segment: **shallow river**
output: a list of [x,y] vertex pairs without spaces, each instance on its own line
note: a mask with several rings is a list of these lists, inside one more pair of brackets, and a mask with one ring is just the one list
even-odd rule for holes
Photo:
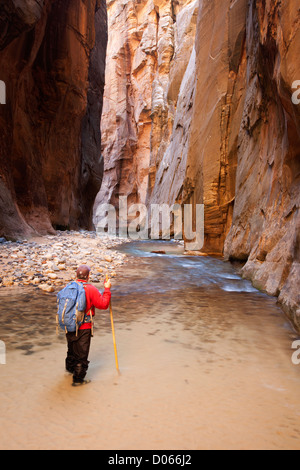
[[[274,299],[254,289],[249,281],[241,279],[236,268],[220,259],[184,257],[180,246],[173,243],[138,242],[125,245],[123,249],[131,259],[113,283],[113,306],[119,362],[121,374],[117,374],[108,312],[97,312],[96,328],[91,350],[89,375],[91,385],[78,389],[71,388],[71,378],[64,370],[66,346],[63,333],[57,338],[55,332],[55,296],[30,288],[0,290],[0,339],[6,343],[6,365],[0,365],[0,449],[7,449],[214,449],[300,449],[300,366],[292,363],[292,343],[298,337]],[[167,254],[155,254],[150,252],[162,250]]]

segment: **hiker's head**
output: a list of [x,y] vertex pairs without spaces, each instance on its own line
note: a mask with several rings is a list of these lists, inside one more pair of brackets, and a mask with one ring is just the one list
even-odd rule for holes
[[81,265],[83,266],[78,267],[77,272],[77,279],[82,280],[88,280],[90,274],[90,270],[91,271],[89,267],[85,265]]

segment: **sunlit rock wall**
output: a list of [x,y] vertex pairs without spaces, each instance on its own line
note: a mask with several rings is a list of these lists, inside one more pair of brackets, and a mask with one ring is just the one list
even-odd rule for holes
[[174,203],[203,203],[205,207],[205,235],[204,252],[225,255],[225,259],[237,259],[246,263],[243,269],[244,276],[252,280],[257,287],[279,297],[280,302],[296,324],[300,326],[299,269],[300,135],[300,106],[292,97],[295,90],[295,82],[300,79],[300,15],[298,2],[228,0],[220,1],[204,0],[199,2],[199,12],[195,45],[195,77],[192,72],[194,62],[192,57],[182,87],[183,107],[178,105],[172,132],[171,144],[164,153],[157,170],[150,201]]
[[94,220],[98,224],[97,208],[104,203],[111,203],[118,208],[120,195],[128,197],[128,204],[144,202],[149,199],[162,158],[170,142],[181,85],[193,51],[196,30],[198,1],[145,0],[141,1],[116,0],[108,2],[109,37],[107,57],[106,82],[102,122],[102,140],[105,169],[103,184],[96,200]]
[[172,1],[162,0],[127,1],[117,0],[108,3],[110,36],[108,50],[107,82],[104,101],[104,117],[102,123],[105,176],[95,207],[95,213],[99,204],[110,202],[117,207],[119,195],[128,196],[128,203],[140,202],[166,204],[180,203],[205,204],[205,241],[201,251],[243,261],[243,274],[259,288],[277,297],[295,323],[300,325],[299,273],[300,123],[300,105],[291,97],[295,91],[295,82],[300,80],[300,14],[298,2],[294,0],[223,0]]

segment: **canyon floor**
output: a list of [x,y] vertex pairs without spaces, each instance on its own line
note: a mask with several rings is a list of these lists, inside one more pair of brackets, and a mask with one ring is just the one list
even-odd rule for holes
[[[52,279],[55,292],[47,292],[32,284],[0,287],[0,339],[6,343],[6,365],[0,365],[0,449],[70,449],[145,450],[240,449],[300,449],[300,367],[292,363],[292,342],[298,337],[274,299],[254,289],[248,281],[241,279],[236,268],[220,259],[183,256],[182,246],[172,243],[139,242],[112,246],[109,254],[103,246],[95,256],[113,258],[110,262],[103,260],[101,269],[115,269],[112,292],[120,375],[116,372],[109,313],[97,311],[95,335],[92,343],[88,376],[91,382],[87,387],[71,388],[72,377],[64,371],[66,348],[63,332],[57,338],[55,330],[56,293],[59,279]],[[49,270],[48,261],[58,264],[59,259],[46,258],[56,242],[64,244],[61,237],[44,239],[43,270]],[[91,252],[101,245],[98,239],[81,234],[83,240]],[[97,287],[102,288],[102,278],[98,277]],[[1,258],[1,268],[9,261]],[[66,274],[62,271],[54,271],[58,276]],[[166,255],[151,253],[164,250]]]

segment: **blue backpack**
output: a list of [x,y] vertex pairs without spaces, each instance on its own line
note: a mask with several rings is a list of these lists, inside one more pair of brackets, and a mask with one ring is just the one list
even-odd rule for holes
[[78,330],[80,326],[84,323],[86,315],[85,316],[86,306],[86,297],[85,290],[83,284],[79,282],[74,281],[69,284],[57,294],[57,299],[58,309],[56,318],[57,332],[58,334],[58,325],[67,333],[72,332],[76,332],[76,335],[78,335]]

